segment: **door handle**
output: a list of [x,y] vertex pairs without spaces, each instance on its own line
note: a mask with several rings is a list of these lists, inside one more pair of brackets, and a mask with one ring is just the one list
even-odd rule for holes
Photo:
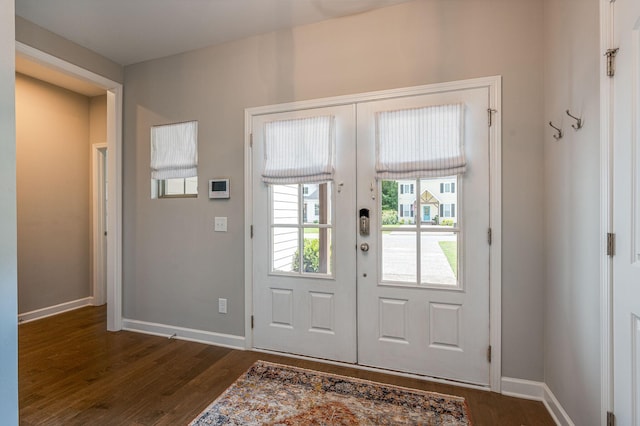
[[369,250],[369,246],[368,243],[362,243],[360,246],[361,251],[366,252],[370,251]]

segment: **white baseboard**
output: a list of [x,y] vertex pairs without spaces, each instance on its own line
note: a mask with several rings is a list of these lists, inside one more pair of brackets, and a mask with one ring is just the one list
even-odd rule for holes
[[21,324],[37,320],[80,308],[93,305],[93,296],[64,303],[24,313],[18,315],[18,323]]
[[502,377],[501,384],[502,394],[519,398],[540,401],[544,404],[556,424],[560,426],[575,426],[575,425],[550,389],[545,383],[527,380]]
[[128,319],[123,319],[123,330],[131,331],[195,342],[208,344],[241,350],[245,350],[245,337],[241,336],[231,335],[181,327]]

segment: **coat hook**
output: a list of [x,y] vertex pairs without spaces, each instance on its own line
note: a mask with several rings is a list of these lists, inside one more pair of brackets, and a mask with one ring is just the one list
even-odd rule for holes
[[581,129],[583,126],[583,122],[581,118],[576,117],[571,114],[569,110],[566,110],[566,114],[570,117],[574,119],[577,123],[571,126],[576,130]]
[[558,132],[552,136],[557,140],[561,139],[563,137],[563,133],[561,129],[553,125],[551,121],[549,121],[549,125]]

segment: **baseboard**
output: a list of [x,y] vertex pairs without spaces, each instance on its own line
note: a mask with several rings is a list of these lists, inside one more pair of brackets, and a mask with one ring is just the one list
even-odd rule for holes
[[558,425],[565,426],[575,426],[575,425],[547,385],[544,383],[544,398],[543,402],[547,408],[551,415]]
[[166,337],[195,342],[208,344],[241,350],[245,350],[245,337],[186,328],[169,325],[148,322],[128,319],[123,319],[123,330]]
[[18,315],[18,323],[21,324],[37,320],[80,308],[93,305],[93,296],[85,298],[63,303],[56,305],[24,313]]
[[502,377],[501,384],[502,394],[519,398],[540,401],[544,404],[549,413],[558,426],[574,426],[575,425],[550,389],[545,383],[527,380]]

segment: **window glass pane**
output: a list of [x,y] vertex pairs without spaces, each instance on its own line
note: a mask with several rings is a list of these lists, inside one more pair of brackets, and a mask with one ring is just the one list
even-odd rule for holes
[[165,188],[164,195],[184,195],[184,179],[180,178],[174,179],[165,179]]
[[197,183],[198,181],[197,177],[191,177],[185,179],[185,194],[197,194]]
[[282,272],[299,272],[299,228],[294,228],[273,227],[272,244],[273,244],[272,253],[272,260],[273,258],[272,270]]
[[457,286],[458,266],[458,254],[457,233],[451,233],[435,232],[431,233],[423,232],[421,235],[421,284],[449,285]]
[[420,189],[421,193],[419,198],[420,202],[419,218],[422,226],[432,226],[436,225],[445,226],[456,226],[457,222],[455,211],[456,212],[457,195],[454,188],[457,181],[457,176],[446,177],[420,180]]
[[332,274],[331,250],[332,246],[332,237],[330,228],[317,228],[304,228],[304,238],[303,273],[309,273]]
[[303,223],[308,224],[331,224],[331,197],[331,183],[324,183],[322,184],[303,184],[302,188],[304,207]]
[[417,284],[417,245],[415,232],[404,232],[400,231],[384,230],[382,233],[382,281],[388,281]]
[[410,228],[415,224],[416,210],[416,180],[381,180],[381,210],[382,226],[405,226]]
[[273,224],[298,224],[299,205],[298,202],[298,184],[291,184],[289,185],[271,185],[272,197],[272,210]]

